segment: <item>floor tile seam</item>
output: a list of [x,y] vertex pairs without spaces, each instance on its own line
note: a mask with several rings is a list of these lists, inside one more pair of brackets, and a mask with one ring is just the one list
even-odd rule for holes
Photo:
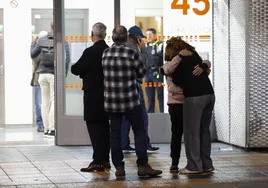
[[70,165],[64,161],[61,161],[68,166],[76,172],[86,179],[88,178],[81,173],[81,172],[74,168]]
[[45,178],[51,182],[51,184],[55,185],[56,186],[54,182],[52,182],[50,178],[43,173],[31,160],[20,150],[17,148],[16,149],[31,163],[42,175],[44,175]]
[[32,163],[30,159],[20,150],[16,147],[14,148],[23,156],[28,160],[28,162]]
[[0,170],[1,168],[2,170],[11,182],[14,182],[12,180],[5,170],[0,166]]

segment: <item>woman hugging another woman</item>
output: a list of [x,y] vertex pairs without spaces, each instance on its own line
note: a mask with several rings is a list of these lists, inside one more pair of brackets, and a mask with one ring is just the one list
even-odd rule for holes
[[207,60],[203,61],[194,48],[179,37],[173,37],[167,41],[165,53],[165,58],[166,62],[161,69],[161,72],[166,75],[166,79],[168,88],[168,98],[169,112],[171,120],[171,130],[172,134],[171,141],[171,151],[170,155],[172,159],[172,164],[170,168],[170,172],[178,172],[179,170],[178,166],[180,157],[182,135],[184,132],[184,138],[187,161],[187,165],[184,169],[180,170],[180,174],[189,174],[207,172],[213,171],[214,169],[210,155],[211,155],[211,140],[209,128],[215,101],[214,91],[208,76],[210,72],[211,63]]

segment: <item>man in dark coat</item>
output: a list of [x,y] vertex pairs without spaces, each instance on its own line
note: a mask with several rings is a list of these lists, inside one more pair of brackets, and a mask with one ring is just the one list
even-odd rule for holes
[[71,72],[76,75],[83,79],[84,101],[84,120],[86,121],[87,127],[93,148],[93,160],[87,168],[82,168],[81,171],[84,172],[94,172],[103,171],[111,168],[109,161],[110,142],[109,131],[109,123],[108,116],[104,109],[104,88],[102,62],[102,57],[103,51],[109,47],[104,40],[106,33],[106,26],[101,23],[97,23],[93,25],[92,32],[92,40],[94,45],[86,49],[83,53],[78,62],[74,64],[71,68]]

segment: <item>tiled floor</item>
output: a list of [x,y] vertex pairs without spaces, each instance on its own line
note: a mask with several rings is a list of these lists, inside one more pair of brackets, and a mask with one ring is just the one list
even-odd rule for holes
[[[44,140],[42,144],[34,146],[29,146],[19,145],[13,146],[9,143],[5,144],[0,147],[0,187],[7,188],[40,188],[71,187],[78,188],[83,187],[87,188],[92,187],[150,187],[171,187],[194,188],[252,188],[250,187],[263,188],[268,187],[268,152],[248,152],[220,143],[213,143],[212,154],[216,171],[211,173],[189,176],[169,173],[170,160],[169,157],[169,144],[158,145],[161,151],[150,154],[150,164],[154,167],[163,170],[162,176],[155,178],[139,178],[136,173],[135,157],[135,153],[129,153],[125,154],[125,158],[127,175],[125,179],[116,179],[113,167],[110,172],[96,173],[81,173],[79,168],[87,166],[91,159],[92,147],[59,147],[51,145],[51,141]],[[181,168],[185,166],[186,162],[185,154],[183,148],[182,157],[180,163]],[[40,135],[40,140],[44,139]]]
[[52,145],[54,144],[54,140],[52,139],[44,139],[43,134],[44,133],[37,133],[36,128],[31,125],[13,125],[11,126],[6,126],[5,128],[1,127],[0,128],[0,146],[5,146],[24,145],[28,145],[26,146],[33,145]]

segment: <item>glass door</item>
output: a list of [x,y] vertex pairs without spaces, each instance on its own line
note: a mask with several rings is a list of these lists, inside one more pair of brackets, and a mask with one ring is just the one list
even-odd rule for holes
[[[82,81],[80,78],[72,74],[70,70],[72,65],[77,62],[84,50],[92,45],[91,38],[91,29],[94,23],[101,22],[107,26],[107,33],[106,42],[109,44],[111,38],[111,34],[114,24],[114,8],[113,10],[114,2],[109,0],[107,6],[103,6],[103,4],[96,0],[84,0],[77,2],[70,0],[54,0],[54,23],[56,35],[56,51],[57,55],[56,62],[56,104],[55,108],[56,126],[57,133],[56,140],[56,145],[86,145],[90,144],[90,141],[85,123],[83,119],[83,100]],[[71,58],[68,67],[66,65],[66,58]],[[68,43],[69,52],[67,52],[65,44]],[[105,15],[101,14],[105,11]]]
[[4,31],[3,18],[3,9],[0,9],[0,127],[4,126],[5,122],[5,88],[4,71],[4,38],[3,36],[4,34],[3,29]]

